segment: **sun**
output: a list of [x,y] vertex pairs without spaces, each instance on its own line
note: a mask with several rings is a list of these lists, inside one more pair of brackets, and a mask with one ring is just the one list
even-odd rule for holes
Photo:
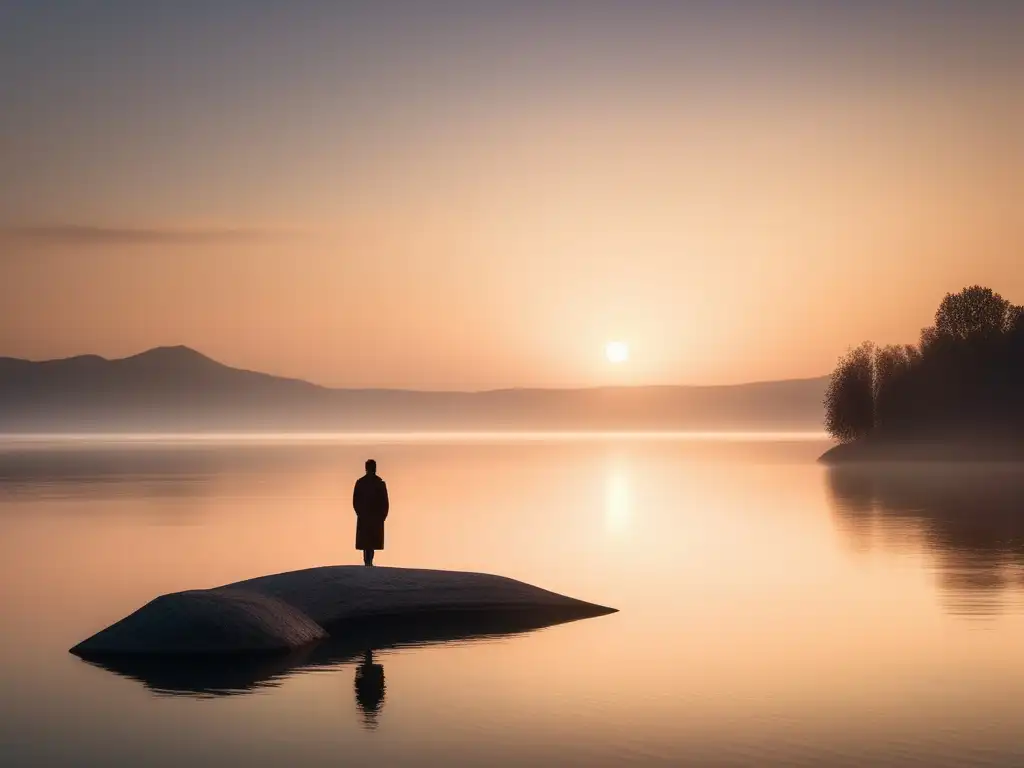
[[608,361],[613,364],[622,364],[629,360],[629,347],[624,341],[609,341],[605,347],[605,355]]

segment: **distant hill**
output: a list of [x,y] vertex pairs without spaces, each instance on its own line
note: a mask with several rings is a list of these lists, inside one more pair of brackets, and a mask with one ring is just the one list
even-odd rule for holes
[[302,381],[229,367],[186,347],[161,347],[127,358],[111,360],[92,355],[40,362],[0,357],[0,432],[246,431],[543,430],[820,430],[826,377],[726,386],[666,386],[571,389],[511,389],[480,392],[440,392],[387,389],[330,389]]

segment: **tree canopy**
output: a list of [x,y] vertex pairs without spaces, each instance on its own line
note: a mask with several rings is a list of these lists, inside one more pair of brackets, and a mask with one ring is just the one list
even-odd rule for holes
[[975,285],[945,296],[936,312],[933,325],[923,330],[918,345],[877,347],[868,341],[847,353],[838,363],[825,396],[825,428],[831,435],[843,443],[878,434],[890,436],[940,436],[952,432],[1024,437],[1024,307],[1014,305],[990,289]]

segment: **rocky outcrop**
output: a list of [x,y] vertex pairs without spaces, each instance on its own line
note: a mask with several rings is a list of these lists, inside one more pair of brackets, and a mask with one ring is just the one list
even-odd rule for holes
[[461,621],[491,622],[497,617],[515,617],[517,621],[557,622],[612,613],[614,609],[581,601],[508,578],[488,574],[418,569],[352,566],[326,566],[256,578],[207,590],[194,590],[161,596],[70,650],[81,657],[135,654],[188,655],[284,651],[300,648],[330,636],[343,638],[346,633],[386,625],[392,628],[402,624],[422,626],[456,617]]

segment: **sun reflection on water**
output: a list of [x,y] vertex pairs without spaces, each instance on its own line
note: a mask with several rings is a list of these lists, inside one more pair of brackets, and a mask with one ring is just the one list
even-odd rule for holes
[[627,475],[620,467],[610,469],[606,479],[605,499],[606,515],[606,528],[610,533],[619,534],[628,529],[631,517],[629,484]]

